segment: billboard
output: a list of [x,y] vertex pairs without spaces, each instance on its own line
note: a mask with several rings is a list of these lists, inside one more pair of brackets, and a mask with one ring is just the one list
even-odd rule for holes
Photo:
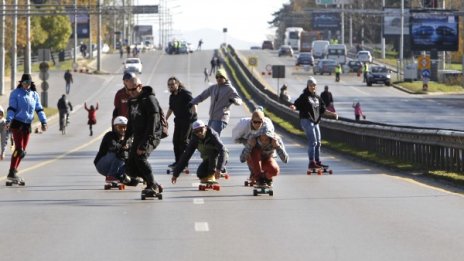
[[[77,26],[77,38],[82,39],[89,38],[90,34],[90,16],[87,9],[79,9],[76,14]],[[71,34],[70,38],[74,38],[74,14],[73,9],[69,8],[66,10],[68,11],[68,15],[70,19],[71,25],[73,29],[73,33]]]
[[311,23],[313,31],[314,30],[341,30],[341,18],[340,13],[318,12],[313,12],[312,15]]
[[432,10],[429,9],[425,10],[411,10],[410,15],[411,49],[415,51],[428,51],[432,50],[443,51],[457,51],[459,46],[459,20],[457,15],[450,10]]
[[[401,9],[397,8],[385,8],[384,10],[383,31],[383,36],[400,35],[401,33]],[[403,28],[403,35],[409,35],[409,9],[405,9],[404,11]]]

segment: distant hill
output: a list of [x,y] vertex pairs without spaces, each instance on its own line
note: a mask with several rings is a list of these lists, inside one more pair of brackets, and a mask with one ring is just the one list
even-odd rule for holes
[[[182,34],[179,38],[186,41],[191,43],[193,48],[196,49],[200,39],[203,39],[202,49],[217,49],[224,41],[224,33],[222,33],[222,30],[204,29],[198,29],[200,30],[188,31],[183,31]],[[226,39],[227,43],[232,45],[235,49],[240,50],[248,50],[252,46],[261,46],[261,43],[257,43],[249,42],[245,40],[234,38],[227,34]]]

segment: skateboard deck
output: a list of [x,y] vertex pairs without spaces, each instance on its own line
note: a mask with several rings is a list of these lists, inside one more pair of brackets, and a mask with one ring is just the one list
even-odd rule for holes
[[5,185],[8,186],[18,185],[19,186],[25,186],[25,181],[21,179],[22,180],[6,180]]
[[307,173],[307,175],[310,175],[314,173],[317,173],[317,175],[330,174],[330,175],[334,173],[333,172],[330,168],[329,170],[329,166],[323,166],[319,168],[308,168]]
[[125,185],[121,183],[113,181],[111,182],[106,182],[105,186],[104,184],[104,189],[107,190],[111,190],[113,188],[118,188],[120,190],[125,190]]
[[141,196],[141,200],[145,200],[151,198],[151,199],[158,198],[160,200],[162,200],[162,195],[161,193],[157,193],[151,190],[148,191],[144,189],[143,191],[142,189]]
[[199,189],[200,191],[213,190],[219,191],[220,190],[220,186],[218,182],[214,181],[209,181],[207,182],[201,182],[199,185]]
[[272,186],[266,185],[260,185],[256,184],[255,186],[254,184],[253,194],[254,196],[258,196],[260,194],[268,194],[269,196],[273,196],[273,190]]

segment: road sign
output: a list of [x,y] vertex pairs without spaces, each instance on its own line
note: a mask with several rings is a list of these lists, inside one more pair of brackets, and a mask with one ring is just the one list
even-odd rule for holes
[[135,5],[133,6],[132,7],[132,13],[135,14],[154,14],[158,13],[158,5]]
[[248,57],[248,65],[254,67],[256,67],[258,63],[257,57],[253,56],[249,56],[251,57]]
[[425,56],[420,55],[418,58],[418,69],[421,70],[427,69],[430,70],[431,64],[430,60],[430,56],[428,55],[424,57]]
[[422,77],[422,78],[426,78],[429,79],[431,75],[431,73],[429,69],[423,69],[421,73]]

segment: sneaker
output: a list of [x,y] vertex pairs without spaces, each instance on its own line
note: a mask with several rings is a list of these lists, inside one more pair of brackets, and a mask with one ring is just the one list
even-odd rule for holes
[[120,181],[116,178],[112,176],[106,176],[105,181],[105,182],[110,183],[117,182]]
[[265,178],[265,183],[270,187],[272,187],[273,180],[271,179],[269,179]]
[[8,172],[7,180],[13,181],[17,181],[18,182],[23,180],[22,178],[17,175],[17,170],[15,169],[10,169],[9,174]]
[[316,164],[320,166],[321,167],[326,168],[329,166],[327,165],[322,164],[322,162],[320,161],[316,161]]
[[164,189],[162,185],[158,183],[156,185],[158,189],[159,193],[163,193]]
[[322,167],[315,162],[316,161],[311,161],[308,166],[308,168],[312,169],[313,168],[318,168]]
[[169,168],[174,168],[176,164],[176,162],[171,163],[173,164],[168,165]]

